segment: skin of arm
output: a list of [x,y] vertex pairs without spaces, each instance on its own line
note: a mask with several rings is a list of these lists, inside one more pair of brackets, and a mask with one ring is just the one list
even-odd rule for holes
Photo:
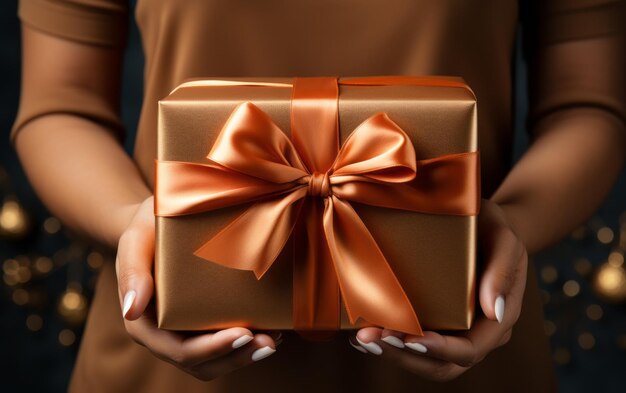
[[519,237],[525,245],[529,254],[533,254],[557,242],[582,223],[598,208],[608,193],[622,170],[626,156],[626,130],[622,120],[605,110],[581,107],[557,112],[542,119],[535,129],[535,140],[531,147],[512,170],[491,199],[502,207]]
[[[35,118],[24,125],[16,136],[15,147],[28,177],[38,195],[52,213],[61,219],[63,223],[78,234],[114,249],[138,205],[151,194],[133,161],[124,151],[111,130],[98,123],[82,117],[64,113],[52,113]],[[54,38],[25,27],[23,31],[23,60],[21,102],[37,99],[42,86],[50,86],[47,90],[69,86],[80,91],[86,97],[105,101],[107,106],[115,108],[119,107],[119,83],[121,70],[122,55],[119,49],[86,45]]]
[[[132,339],[150,350],[153,354],[201,380],[210,380],[273,354],[280,341],[280,335],[272,332],[254,333],[242,326],[190,336],[157,328],[153,306],[150,302],[153,293],[154,223],[152,195],[134,162],[125,152],[111,129],[85,117],[69,113],[53,113],[41,115],[25,123],[16,135],[15,146],[26,173],[37,194],[52,213],[74,232],[117,251],[116,268],[124,326]],[[98,101],[118,112],[122,55],[118,49],[83,44],[41,33],[22,24],[22,88],[21,103],[51,97],[45,95],[66,89],[78,89],[82,99]]]

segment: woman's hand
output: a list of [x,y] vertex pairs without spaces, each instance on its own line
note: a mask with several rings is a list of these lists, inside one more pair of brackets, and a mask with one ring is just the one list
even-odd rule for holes
[[134,208],[135,212],[127,228],[120,238],[116,262],[116,271],[118,279],[118,287],[126,330],[136,342],[146,347],[158,357],[172,364],[202,380],[209,380],[262,359],[274,353],[280,341],[280,335],[254,334],[246,328],[236,327],[212,333],[201,334],[188,337],[178,333],[159,329],[156,324],[154,308],[150,303],[154,288],[152,273],[155,242],[155,229],[153,209],[153,198],[150,197]]
[[484,315],[478,316],[471,330],[458,335],[443,335],[430,331],[425,332],[423,337],[403,334],[395,331],[371,327],[359,329],[354,341],[350,338],[350,344],[358,350],[365,353],[369,352],[390,359],[406,369],[425,378],[440,381],[445,381],[454,379],[486,357],[490,352],[508,342],[511,336],[512,329],[520,314],[526,279],[528,257],[526,249],[513,230],[500,206],[488,200],[483,200],[478,222],[479,238],[484,260],[484,265],[479,290],[480,304]]

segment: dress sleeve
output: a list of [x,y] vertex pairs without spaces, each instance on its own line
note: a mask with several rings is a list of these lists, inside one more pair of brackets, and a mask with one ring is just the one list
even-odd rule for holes
[[529,111],[527,121],[527,126],[531,133],[538,122],[547,115],[559,110],[580,107],[592,107],[601,109],[614,115],[626,123],[626,39],[625,35],[626,15],[626,0],[533,0],[522,11],[522,19],[524,35],[524,50],[528,63]]
[[[19,0],[18,15],[22,23],[42,33],[84,44],[110,48],[123,52],[126,42],[129,18],[127,0]],[[126,134],[119,115],[119,108],[113,106],[105,98],[86,92],[83,87],[58,79],[58,83],[54,80],[38,86],[36,93],[30,94],[28,100],[21,99],[17,116],[10,132],[10,139],[13,144],[17,134],[28,122],[45,115],[59,113],[73,114],[105,125],[114,132],[121,142]]]
[[113,46],[124,46],[126,37],[128,21],[128,7],[127,0],[19,0],[18,15],[22,23],[27,24],[32,27],[46,33],[85,43]]

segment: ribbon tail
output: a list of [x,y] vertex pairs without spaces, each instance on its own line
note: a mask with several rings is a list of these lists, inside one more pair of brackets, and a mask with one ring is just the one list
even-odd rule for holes
[[303,198],[306,194],[306,188],[302,187],[290,193],[283,198],[257,202],[226,226],[194,252],[196,256],[224,266],[237,269],[253,271],[258,280],[265,274],[284,247],[293,229],[302,206]]
[[348,202],[342,201],[334,195],[326,199],[328,204],[324,212],[323,224],[330,252],[332,257],[344,303],[351,323],[355,324],[356,320],[360,317],[373,324],[410,334],[423,335],[422,329],[411,303],[380,249],[365,225]]
[[[294,329],[311,337],[311,330],[337,331],[340,327],[340,300],[338,283],[332,260],[325,237],[322,218],[324,207],[321,200],[317,198],[309,198],[303,207],[298,224],[298,228],[294,233],[293,298],[293,311]],[[316,333],[320,337],[328,334]]]

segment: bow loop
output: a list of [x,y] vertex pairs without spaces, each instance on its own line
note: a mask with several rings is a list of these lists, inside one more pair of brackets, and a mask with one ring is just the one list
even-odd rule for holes
[[207,157],[211,161],[237,172],[275,183],[284,183],[291,182],[308,174],[308,172],[293,144],[285,134],[266,113],[251,102],[243,102],[237,106],[225,124]]
[[[368,118],[362,123],[350,134],[341,148],[333,165],[331,183],[336,184],[357,180],[397,183],[411,181],[416,175],[416,164],[415,151],[407,134],[384,113],[377,113]],[[360,175],[356,179],[354,175]]]

